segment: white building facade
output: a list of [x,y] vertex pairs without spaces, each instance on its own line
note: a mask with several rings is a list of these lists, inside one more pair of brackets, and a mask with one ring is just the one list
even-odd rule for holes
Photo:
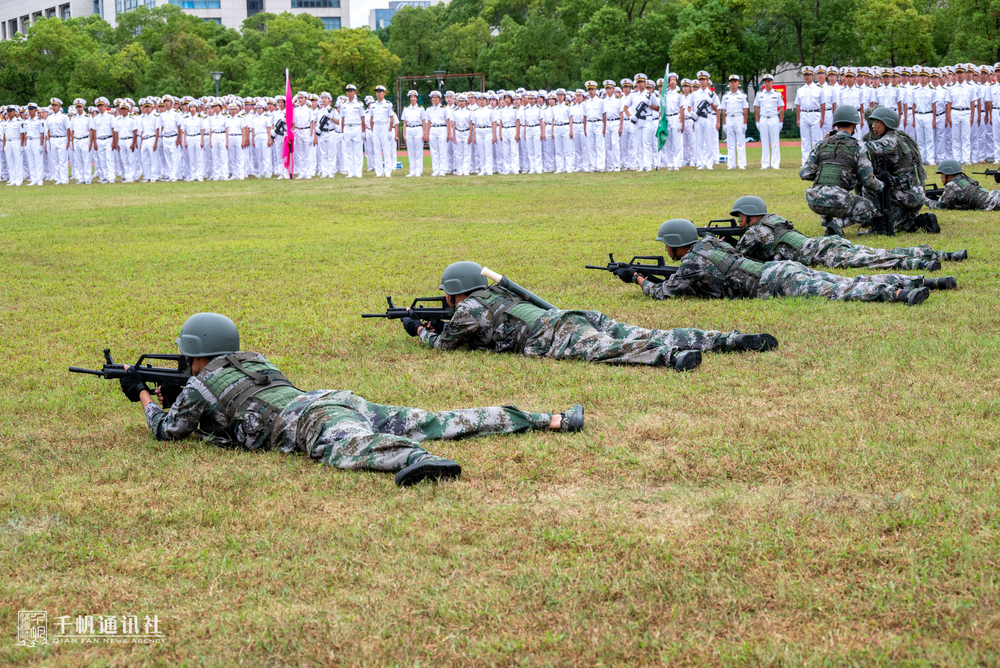
[[231,28],[238,29],[246,18],[261,12],[277,14],[288,12],[295,14],[306,13],[318,16],[329,30],[349,27],[350,0],[0,0],[0,39],[12,39],[16,33],[26,34],[29,27],[39,19],[55,17],[65,19],[99,14],[114,27],[117,23],[117,16],[142,6],[153,7],[173,3],[189,14]]

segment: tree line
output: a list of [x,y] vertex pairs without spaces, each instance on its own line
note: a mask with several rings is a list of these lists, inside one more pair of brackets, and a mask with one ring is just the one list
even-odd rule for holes
[[641,72],[658,78],[665,64],[688,77],[705,68],[720,83],[734,73],[750,84],[785,63],[837,65],[934,65],[960,62],[991,63],[1000,61],[1000,0],[452,0],[451,4],[398,10],[389,27],[373,32],[365,28],[327,31],[320,20],[308,14],[256,14],[235,31],[186,14],[173,4],[121,14],[115,29],[97,15],[71,20],[41,19],[25,35],[0,43],[0,102],[47,102],[48,98],[138,97],[164,93],[201,95],[215,93],[211,71],[223,71],[220,94],[273,95],[283,92],[285,67],[291,68],[294,89],[339,93],[348,82],[369,94],[377,83],[393,84],[397,75],[483,72],[488,88],[529,88],[578,87],[586,80],[620,79]]

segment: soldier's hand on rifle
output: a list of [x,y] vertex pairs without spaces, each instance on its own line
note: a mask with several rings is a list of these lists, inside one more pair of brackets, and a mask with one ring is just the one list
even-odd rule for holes
[[440,334],[443,330],[445,326],[444,321],[439,319],[433,319],[426,325],[427,329],[436,334]]
[[422,322],[417,318],[411,317],[403,317],[401,321],[405,330],[409,336],[414,337],[418,336],[418,331],[421,326],[423,326]]
[[126,367],[127,374],[120,379],[120,385],[123,392],[130,402],[139,402],[142,390],[148,392],[148,388],[138,371],[133,367]]
[[637,274],[635,270],[627,267],[624,267],[614,270],[614,275],[624,282],[627,283],[633,283]]

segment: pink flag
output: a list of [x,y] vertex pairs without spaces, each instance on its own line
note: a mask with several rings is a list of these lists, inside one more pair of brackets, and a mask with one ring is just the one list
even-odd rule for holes
[[286,107],[285,111],[286,119],[286,131],[283,149],[283,162],[285,167],[288,171],[289,177],[292,178],[294,170],[294,136],[293,131],[294,127],[293,102],[288,69],[286,67]]

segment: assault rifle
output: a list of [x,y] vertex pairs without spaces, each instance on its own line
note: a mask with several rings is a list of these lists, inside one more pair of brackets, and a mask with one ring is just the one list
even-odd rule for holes
[[[190,371],[187,358],[183,355],[173,354],[142,354],[133,366],[138,372],[145,382],[154,384],[160,389],[163,397],[164,407],[169,407],[174,403],[190,377]],[[100,371],[71,366],[68,372],[95,375],[110,380],[123,378],[127,373],[124,365],[115,363],[108,347],[102,351],[106,362]],[[160,360],[177,363],[177,368],[163,367],[155,367],[148,363],[142,365],[145,360]]]
[[882,191],[872,193],[873,199],[881,219],[881,226],[872,225],[873,232],[894,237],[896,221],[902,217],[901,213],[894,206],[892,200],[892,194],[894,179],[888,169],[882,156],[875,155],[871,161],[873,166],[874,176],[883,183]]
[[936,184],[925,184],[925,196],[927,199],[937,201],[945,193],[945,188],[940,187]]
[[[655,283],[661,283],[677,272],[679,266],[665,264],[663,256],[636,256],[628,263],[615,261],[613,253],[609,253],[609,262],[607,266],[585,265],[587,269],[605,270],[613,273],[619,269],[626,268],[636,271],[640,275]],[[645,260],[653,262],[640,262]]]
[[[452,316],[452,310],[445,301],[444,297],[427,297],[414,299],[410,307],[397,307],[393,304],[392,297],[388,296],[387,301],[389,307],[385,313],[362,313],[361,318],[376,318],[399,319],[407,317],[413,317],[424,321],[437,320],[449,320]],[[436,304],[440,306],[428,306],[428,304]]]
[[[728,244],[735,246],[739,243],[739,238],[746,232],[734,218],[726,219],[710,220],[708,226],[700,228],[697,231],[700,238],[707,234],[711,234],[720,238]],[[712,225],[716,223],[723,223],[728,225]]]
[[997,183],[1000,183],[1000,169],[985,169],[985,172],[973,172],[973,174],[992,176]]

